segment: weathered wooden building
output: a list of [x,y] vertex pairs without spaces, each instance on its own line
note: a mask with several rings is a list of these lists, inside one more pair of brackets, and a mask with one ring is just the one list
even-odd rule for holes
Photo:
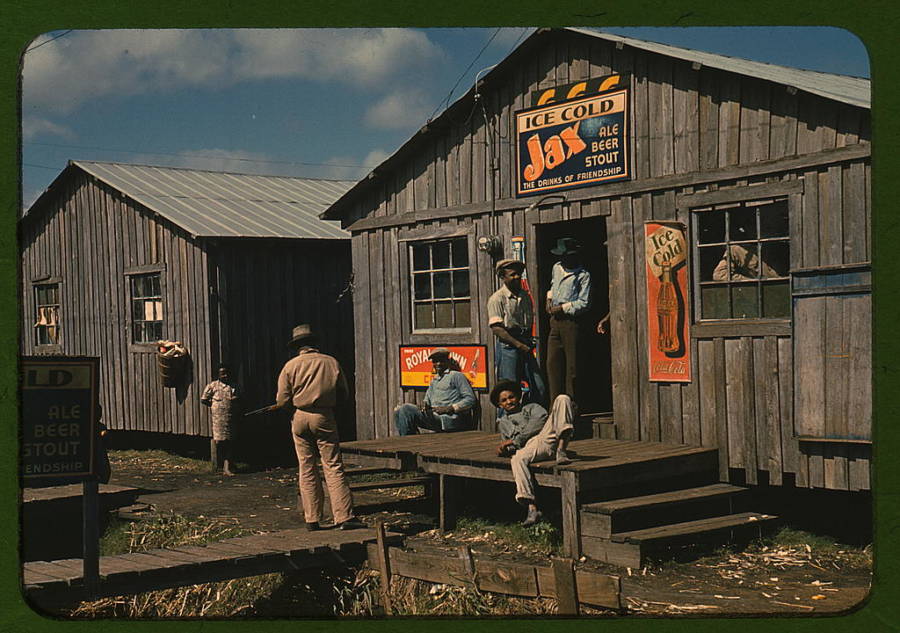
[[[586,267],[593,273],[596,318],[608,307],[612,315],[610,338],[594,334],[583,343],[590,349],[589,412],[613,412],[595,426],[602,437],[718,446],[722,481],[847,490],[869,490],[871,449],[870,114],[868,80],[775,66],[580,29],[540,29],[482,78],[473,88],[333,204],[321,217],[339,220],[352,234],[356,328],[357,436],[362,439],[392,435],[391,411],[398,402],[421,399],[421,391],[401,388],[398,349],[401,345],[487,344],[492,368],[493,342],[485,312],[487,298],[498,286],[492,267],[497,258],[513,256],[513,237],[524,239],[529,283],[539,298],[548,290],[551,246],[558,236],[575,235],[585,244]],[[586,94],[587,86],[614,75],[608,85],[622,87],[627,110],[620,133],[627,177],[577,188],[558,187],[548,178],[546,195],[521,195],[524,137],[518,135],[516,112]],[[681,223],[686,237],[688,278],[684,295],[691,369],[684,382],[651,380],[648,356],[649,326],[644,224],[650,221]],[[763,263],[750,281],[716,274],[717,264],[738,240]],[[448,274],[441,290],[416,288],[414,275]],[[481,429],[494,429],[493,410],[483,392]],[[583,149],[557,139],[558,163]],[[492,252],[478,247],[488,237],[497,237],[502,247]],[[539,336],[547,338],[546,315],[538,323]]]
[[[208,412],[198,401],[218,362],[228,362],[243,391],[246,410],[272,403],[279,370],[289,355],[286,345],[294,325],[310,321],[323,333],[323,344],[340,359],[351,377],[353,369],[352,304],[343,294],[351,274],[349,235],[332,222],[322,221],[316,216],[350,187],[350,182],[262,176],[72,160],[21,220],[22,354],[94,355],[101,357],[101,402],[109,429],[201,436],[211,436]],[[156,340],[182,341],[189,354],[188,371],[173,389],[164,387],[157,367]],[[274,421],[247,418],[256,426],[275,426]]]

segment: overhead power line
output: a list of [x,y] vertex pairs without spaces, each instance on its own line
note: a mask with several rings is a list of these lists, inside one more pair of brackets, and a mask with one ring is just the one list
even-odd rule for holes
[[459,77],[444,99],[440,102],[438,104],[435,109],[428,118],[428,121],[431,121],[440,108],[445,104],[449,105],[450,100],[453,93],[463,79],[481,56],[497,35],[501,27],[497,27],[492,35],[479,52]]
[[26,142],[25,145],[30,145],[61,148],[123,153],[140,155],[169,156],[183,158],[199,158],[213,160],[224,160],[255,163],[280,164],[286,165],[352,168],[369,168],[374,165],[325,163],[290,161],[244,158],[195,153],[155,152],[151,151],[119,149],[102,147],[34,142]]
[[74,29],[69,29],[51,38],[40,43],[25,50],[25,53],[28,53],[37,49],[44,45],[56,40],[72,32]]

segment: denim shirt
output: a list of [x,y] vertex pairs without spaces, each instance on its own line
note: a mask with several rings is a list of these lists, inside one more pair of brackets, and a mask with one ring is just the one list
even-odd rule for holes
[[572,316],[577,316],[587,310],[590,304],[591,294],[591,284],[590,273],[581,266],[571,270],[565,268],[558,262],[552,267],[551,286],[547,296],[551,299],[551,305],[561,305],[565,314]]
[[425,404],[435,407],[444,406],[453,406],[457,414],[472,408],[476,402],[476,396],[469,382],[461,372],[453,370],[447,370],[443,374],[435,376],[429,384],[424,400]]
[[516,449],[521,449],[527,441],[540,432],[546,422],[548,415],[547,411],[540,404],[531,403],[525,405],[516,413],[507,413],[498,419],[498,426],[502,440],[511,440]]

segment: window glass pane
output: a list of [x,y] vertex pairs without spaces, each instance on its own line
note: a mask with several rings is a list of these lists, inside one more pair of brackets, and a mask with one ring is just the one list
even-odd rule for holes
[[701,287],[702,318],[707,319],[719,319],[730,318],[729,305],[728,301],[729,299],[728,287],[725,285],[717,285],[713,286],[705,286]]
[[760,218],[760,237],[764,238],[777,237],[785,237],[789,236],[789,225],[787,201],[781,201],[757,208]]
[[163,339],[162,330],[162,322],[156,322],[151,325],[151,337],[148,341],[157,341]]
[[453,320],[453,307],[451,302],[440,302],[435,304],[435,327],[440,328],[450,328],[454,327]]
[[790,294],[789,281],[764,283],[762,289],[763,316],[766,318],[785,318],[790,316],[790,307],[791,301]]
[[132,293],[134,298],[137,298],[145,296],[144,285],[144,278],[141,276],[133,276],[132,279]]
[[439,273],[433,273],[434,295],[434,299],[445,298],[451,298],[451,272],[441,272]]
[[58,292],[59,288],[58,285],[53,285],[48,288],[48,302],[54,304],[58,304],[59,302]]
[[141,300],[132,301],[132,319],[136,321],[140,321],[144,320],[143,301]]
[[422,273],[414,275],[414,297],[416,300],[427,299],[431,299],[430,273]]
[[717,267],[722,259],[724,249],[721,245],[720,246],[704,247],[699,249],[700,259],[700,281],[723,280],[727,278],[727,271],[724,267],[717,273]]
[[469,273],[467,269],[462,271],[453,271],[453,297],[469,297]]
[[452,266],[457,268],[462,267],[468,267],[467,246],[467,238],[460,238],[452,241]]
[[731,280],[747,280],[759,278],[759,269],[758,244],[744,244],[742,245],[732,245],[729,247],[731,271]]
[[745,284],[734,284],[732,287],[732,302],[733,318],[759,318],[758,301],[758,287],[756,283],[747,283]]
[[761,244],[762,262],[762,275],[764,278],[777,277],[784,277],[788,275],[789,267],[789,241],[778,241],[776,242],[766,242]]
[[741,207],[740,208],[729,210],[728,214],[729,220],[729,239],[732,241],[752,240],[757,238],[756,223],[756,214],[754,209]]
[[156,274],[149,277],[151,284],[152,297],[153,296],[157,297],[161,296],[161,282],[160,275]]
[[45,286],[35,286],[35,296],[37,305],[46,305],[47,301],[46,296],[47,292]]
[[430,262],[429,255],[430,249],[428,245],[418,244],[412,245],[413,261],[413,270],[426,270],[430,268]]
[[467,301],[460,301],[454,302],[455,320],[455,327],[469,327],[471,323],[470,312],[470,302],[466,300]]
[[697,217],[698,235],[698,244],[721,243],[725,241],[725,216],[724,211],[713,211],[707,212],[699,213]]
[[135,322],[133,325],[133,341],[139,343],[144,341],[143,334],[144,330],[143,327],[143,323]]
[[433,269],[444,269],[450,267],[450,245],[448,241],[433,243],[432,246],[432,263]]
[[416,329],[429,329],[434,328],[434,322],[432,314],[432,303],[419,303],[415,305],[415,325]]

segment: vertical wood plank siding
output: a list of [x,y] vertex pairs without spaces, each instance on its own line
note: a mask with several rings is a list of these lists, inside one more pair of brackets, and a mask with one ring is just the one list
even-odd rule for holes
[[[35,348],[32,328],[35,313],[33,280],[45,276],[61,277],[60,353],[68,355],[95,355],[101,357],[101,382],[100,401],[104,408],[104,421],[110,429],[210,435],[207,413],[198,405],[200,381],[210,374],[208,322],[205,301],[206,255],[186,233],[94,179],[76,172],[40,220],[22,222],[23,326],[22,349],[23,354],[43,353]],[[127,268],[158,263],[166,264],[162,276],[165,314],[164,337],[184,342],[191,355],[193,379],[182,389],[164,388],[160,382],[154,353],[133,350],[130,344],[130,289]],[[182,277],[200,285],[182,292]]]
[[[868,447],[800,447],[797,434],[852,433],[863,436],[870,431],[870,308],[866,294],[838,302],[828,313],[821,297],[797,303],[793,317],[795,336],[751,333],[736,322],[728,336],[696,336],[691,340],[694,374],[690,384],[662,384],[648,382],[643,221],[670,219],[690,224],[690,211],[675,208],[675,195],[733,188],[738,191],[769,182],[803,180],[803,194],[796,194],[790,225],[792,269],[865,264],[871,260],[869,159],[856,159],[755,177],[614,196],[600,186],[585,190],[596,196],[580,202],[548,203],[526,215],[522,208],[498,213],[495,224],[487,214],[437,221],[433,225],[474,225],[474,237],[498,234],[504,245],[503,257],[511,256],[510,237],[525,234],[530,275],[536,273],[536,227],[547,223],[599,215],[606,222],[611,313],[612,385],[617,438],[682,442],[720,447],[720,477],[753,483],[763,480],[778,485],[789,479],[800,485],[866,490],[868,484]],[[741,76],[570,33],[537,37],[511,66],[480,86],[481,100],[449,113],[449,125],[434,128],[407,160],[383,175],[383,186],[372,200],[360,198],[345,222],[378,214],[394,215],[433,207],[450,211],[463,204],[515,198],[515,111],[531,105],[531,91],[589,77],[618,72],[631,74],[633,180],[701,172],[812,153],[870,141],[869,112],[754,78]],[[353,240],[356,330],[357,385],[358,437],[373,437],[392,432],[389,413],[399,401],[421,401],[421,393],[400,390],[396,347],[411,341],[408,253],[393,227],[355,232]],[[492,364],[494,341],[486,324],[485,301],[496,286],[491,257],[469,250],[475,321],[468,336],[436,341],[487,344]],[[839,319],[849,329],[845,339],[831,341],[824,328],[825,319]],[[812,366],[833,347],[849,351],[849,358],[832,359],[824,372]],[[482,428],[494,430],[493,409],[482,396]],[[431,219],[398,227],[425,229]]]

